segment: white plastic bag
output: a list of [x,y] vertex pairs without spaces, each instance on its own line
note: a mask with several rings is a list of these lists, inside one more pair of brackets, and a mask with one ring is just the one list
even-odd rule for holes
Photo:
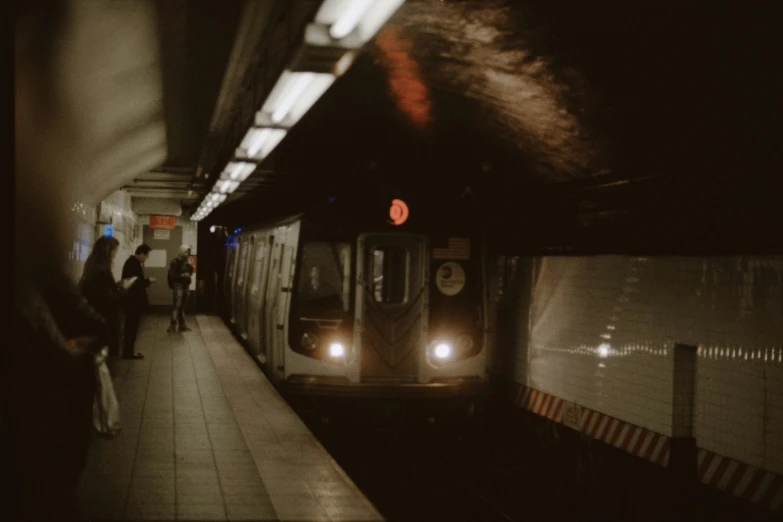
[[120,430],[120,419],[119,404],[115,392],[111,376],[108,368],[106,364],[106,360],[108,356],[108,347],[104,347],[99,354],[95,354],[96,388],[93,411],[93,423],[95,428],[99,433],[112,436],[117,434]]

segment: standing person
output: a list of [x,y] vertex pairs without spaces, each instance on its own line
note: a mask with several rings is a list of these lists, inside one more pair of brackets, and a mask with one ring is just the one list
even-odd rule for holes
[[185,308],[187,304],[189,296],[189,289],[193,272],[193,267],[188,260],[191,250],[190,246],[184,244],[180,247],[178,256],[170,262],[168,273],[168,283],[173,292],[173,307],[171,323],[167,331],[169,333],[175,333],[179,325],[179,332],[187,332],[192,330],[187,326],[185,319]]
[[112,237],[101,237],[96,242],[85,263],[83,275],[80,284],[83,295],[92,308],[104,318],[110,330],[110,335],[108,345],[110,355],[119,355],[120,321],[119,317],[121,296],[120,289],[112,273],[112,267],[119,245],[118,240]]
[[151,248],[146,244],[142,244],[136,249],[135,254],[129,257],[123,266],[122,279],[127,280],[135,278],[128,290],[125,306],[125,316],[123,350],[123,359],[142,359],[145,357],[140,353],[135,351],[135,343],[141,319],[149,304],[146,288],[156,279],[144,277],[143,266],[149,255]]

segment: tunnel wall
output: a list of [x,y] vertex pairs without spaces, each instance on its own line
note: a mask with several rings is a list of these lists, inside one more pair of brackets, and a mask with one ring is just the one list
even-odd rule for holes
[[692,424],[689,430],[698,448],[698,476],[704,482],[747,499],[779,505],[783,502],[783,363],[783,310],[781,301],[783,257],[659,258],[604,256],[599,257],[549,257],[532,259],[527,272],[517,283],[516,319],[521,326],[517,331],[514,371],[517,404],[532,412],[564,424],[625,451],[667,467],[672,437],[680,437],[683,413],[676,391],[683,368],[675,365],[675,344],[696,346]]

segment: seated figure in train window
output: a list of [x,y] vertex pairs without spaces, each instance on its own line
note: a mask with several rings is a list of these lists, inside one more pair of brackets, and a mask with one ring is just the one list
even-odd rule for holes
[[312,315],[315,317],[323,316],[323,313],[342,312],[342,302],[340,289],[331,284],[322,277],[322,271],[320,266],[314,264],[308,272],[297,296],[300,303],[300,308],[302,315]]

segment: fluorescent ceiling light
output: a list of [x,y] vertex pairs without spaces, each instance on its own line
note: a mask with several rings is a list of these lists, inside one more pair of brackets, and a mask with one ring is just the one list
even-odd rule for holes
[[267,140],[273,129],[264,129],[250,128],[246,134],[240,145],[245,157],[252,158],[256,156],[261,151],[264,144]]
[[358,27],[359,38],[363,44],[372,39],[375,35],[404,2],[404,0],[325,0],[316,16],[316,23],[328,26],[331,38],[339,40],[351,34]]
[[287,132],[285,129],[269,128],[250,128],[237,151],[237,156],[244,159],[262,160],[269,155],[285,136]]
[[285,70],[279,79],[262,108],[262,112],[267,113],[273,123],[282,124],[289,127],[295,124],[314,104],[327,89],[331,86],[335,79],[334,75],[328,73],[296,72]]
[[364,17],[359,23],[359,31],[362,41],[366,42],[372,39],[383,26],[402,5],[405,0],[376,0],[370,9],[367,10]]
[[234,192],[239,185],[239,182],[230,180],[221,180],[216,183],[216,188],[223,194],[230,194]]
[[[239,182],[245,181],[256,168],[255,163],[239,162],[229,162],[224,170],[224,174],[227,175],[228,179]],[[224,180],[225,177],[221,176]]]
[[355,29],[359,22],[373,4],[373,0],[351,0],[342,2],[343,9],[336,21],[330,28],[330,35],[335,39],[341,39],[348,35]]

